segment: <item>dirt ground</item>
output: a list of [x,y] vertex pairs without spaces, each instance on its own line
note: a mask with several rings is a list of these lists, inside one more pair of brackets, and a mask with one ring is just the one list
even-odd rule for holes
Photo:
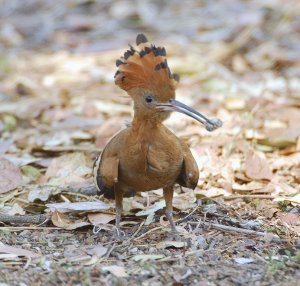
[[[300,1],[239,1],[129,1],[124,0],[110,1],[67,0],[63,1],[13,0],[1,0],[0,5],[0,280],[0,285],[158,285],[300,285],[300,57]],[[132,119],[132,105],[129,97],[114,84],[115,62],[142,31],[156,45],[166,47],[170,69],[182,77],[177,92],[177,98],[208,116],[223,119],[223,127],[210,133],[193,120],[174,113],[165,124],[190,146],[200,171],[200,178],[196,190],[176,187],[174,199],[174,215],[180,234],[173,236],[165,217],[161,189],[125,199],[122,227],[127,238],[121,241],[113,239],[114,213],[114,202],[97,195],[92,178],[93,162],[110,138]]]

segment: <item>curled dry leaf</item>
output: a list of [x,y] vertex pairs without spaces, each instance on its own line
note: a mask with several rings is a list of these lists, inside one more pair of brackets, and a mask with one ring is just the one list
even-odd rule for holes
[[111,221],[115,219],[115,215],[102,213],[90,213],[89,215],[88,213],[88,218],[91,223],[96,226],[109,223]]
[[89,223],[85,221],[79,220],[72,221],[64,214],[57,211],[55,211],[52,215],[51,217],[52,223],[56,226],[64,229],[71,230],[79,228],[84,226],[89,225]]
[[232,192],[227,191],[226,189],[213,187],[206,190],[196,190],[195,193],[196,198],[210,197],[214,198],[215,197],[224,196],[228,196],[232,195]]
[[233,183],[232,185],[232,189],[238,191],[251,191],[263,189],[265,186],[266,185],[260,182],[255,181],[251,181],[250,183],[243,184]]
[[259,156],[259,153],[251,150],[250,149],[247,153],[246,157],[245,166],[245,172],[248,177],[252,179],[261,180],[263,179],[270,180],[272,179],[272,173],[271,169],[267,160],[261,156]]
[[20,171],[18,167],[17,167],[12,163],[8,160],[3,158],[0,158],[0,194],[3,193],[9,192],[10,190],[14,189],[22,184],[22,176]]

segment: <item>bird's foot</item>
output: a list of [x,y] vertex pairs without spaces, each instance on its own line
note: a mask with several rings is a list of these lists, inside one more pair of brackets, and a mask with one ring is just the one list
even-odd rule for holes
[[167,240],[174,241],[184,241],[181,239],[183,239],[180,235],[180,233],[175,229],[176,230],[172,229],[171,232],[169,232],[167,236]]
[[113,230],[113,234],[112,236],[114,240],[123,241],[127,239],[127,237],[124,231],[123,231],[118,227],[114,227]]

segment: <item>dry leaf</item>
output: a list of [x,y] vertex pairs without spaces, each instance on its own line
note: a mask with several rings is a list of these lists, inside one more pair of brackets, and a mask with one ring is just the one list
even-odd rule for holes
[[243,184],[233,183],[232,185],[232,189],[238,191],[250,191],[259,190],[265,187],[265,184],[264,184],[260,182],[255,181],[251,181],[250,183]]
[[214,198],[215,197],[224,196],[228,196],[232,195],[232,192],[227,191],[226,189],[213,187],[207,190],[196,190],[195,193],[196,198],[210,197]]
[[193,191],[190,190],[189,192],[177,195],[178,196],[174,196],[173,203],[173,207],[174,207],[182,211],[193,208],[196,206],[195,201],[196,203],[196,198]]
[[136,216],[142,216],[147,215],[147,218],[145,222],[145,225],[147,225],[151,224],[154,220],[154,218],[156,211],[161,209],[165,207],[165,201],[163,200],[158,202],[157,202],[151,206],[143,210],[136,213]]
[[89,202],[65,203],[60,203],[46,204],[46,205],[52,212],[57,211],[61,213],[73,212],[88,211],[93,211],[106,210],[110,208],[111,208],[111,206],[103,202],[99,201],[97,202]]
[[160,254],[143,254],[139,255],[135,255],[134,257],[131,258],[135,261],[139,261],[144,262],[150,260],[157,260],[165,257],[164,255]]
[[238,258],[234,258],[234,261],[239,264],[242,265],[251,263],[255,260],[251,258],[240,257],[236,257]]
[[20,171],[18,167],[17,167],[12,163],[8,160],[0,157],[0,194],[5,193],[9,191],[14,189],[22,184],[22,176]]
[[37,258],[41,256],[41,255],[28,250],[23,249],[10,246],[6,245],[5,245],[1,243],[0,246],[0,253],[10,254],[16,256],[14,257],[24,256],[30,258]]
[[108,248],[107,248],[102,245],[93,245],[91,246],[87,246],[85,249],[86,253],[90,255],[94,255],[98,257],[99,258],[103,256],[107,253]]
[[283,214],[285,213],[281,213],[278,215],[281,221],[291,226],[298,225],[300,225],[300,215],[295,213],[289,213]]
[[124,267],[115,265],[110,265],[112,266],[106,266],[102,267],[102,270],[105,272],[109,272],[113,274],[114,276],[122,278],[123,277],[128,277],[128,274],[126,272]]
[[42,186],[33,186],[28,195],[28,200],[29,202],[33,202],[36,200],[46,201],[50,198],[49,197],[57,194],[61,192],[56,186],[51,186],[46,185]]
[[170,247],[181,248],[183,248],[187,246],[187,242],[183,241],[162,241],[157,244],[156,243],[156,248],[158,249],[162,249]]
[[91,223],[96,226],[109,223],[111,221],[115,219],[115,215],[102,213],[90,213],[89,215],[88,213],[88,218]]
[[85,177],[91,176],[92,172],[92,165],[87,158],[83,153],[73,153],[71,154],[67,154],[53,160],[48,168],[45,176],[49,183],[53,185],[64,185],[69,184],[80,183],[85,182]]
[[25,213],[24,209],[17,203],[15,203],[15,205],[14,203],[12,207],[7,213],[7,215],[9,215],[13,216],[17,214],[22,215],[26,214]]
[[133,214],[132,210],[135,209],[143,209],[145,208],[143,204],[137,201],[136,197],[133,197],[129,198],[124,198],[123,201],[123,211],[124,215],[126,215]]
[[53,224],[58,227],[69,230],[76,229],[84,226],[89,225],[89,223],[81,220],[77,220],[73,221],[69,219],[66,215],[57,211],[56,211],[52,214],[51,219]]
[[300,194],[298,194],[292,197],[278,197],[273,200],[275,201],[289,201],[298,205],[300,205]]
[[246,156],[245,167],[245,172],[246,174],[249,178],[259,180],[264,179],[271,180],[272,178],[272,172],[268,163],[266,159],[258,155],[258,152],[253,151],[249,150]]

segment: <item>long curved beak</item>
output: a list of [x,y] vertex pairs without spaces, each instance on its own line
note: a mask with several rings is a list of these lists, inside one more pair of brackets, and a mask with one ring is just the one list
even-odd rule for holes
[[172,98],[169,102],[165,103],[159,103],[158,102],[157,107],[161,108],[164,111],[176,111],[184,114],[189,116],[193,118],[204,125],[208,131],[212,131],[222,126],[222,124],[223,124],[221,120],[217,118],[210,119],[205,116],[199,112],[188,106]]

